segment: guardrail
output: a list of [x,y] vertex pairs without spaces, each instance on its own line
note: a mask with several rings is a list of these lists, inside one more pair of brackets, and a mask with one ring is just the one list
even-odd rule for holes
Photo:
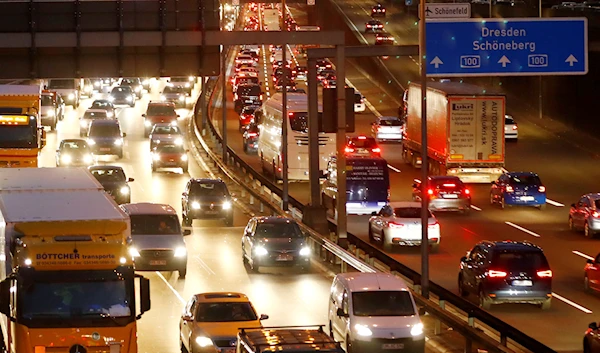
[[[553,350],[478,307],[435,283],[430,281],[430,292],[438,301],[428,300],[418,294],[414,298],[439,320],[459,332],[466,338],[465,352],[470,348],[472,342],[477,342],[490,352],[510,352],[507,345],[514,345],[535,353],[554,353]],[[210,148],[197,128],[196,119],[192,119],[192,128],[197,141],[219,169],[234,182],[248,191],[251,205],[258,200],[262,212],[266,206],[275,214],[302,219],[303,204],[292,197],[289,198],[290,212],[286,213],[282,210],[281,191],[274,182],[257,172],[227,146],[227,161],[222,160],[222,140],[208,115],[208,132],[212,141],[217,146],[216,151]],[[372,272],[377,270],[394,273],[400,275],[412,283],[418,293],[421,279],[420,274],[395,260],[368,243],[349,233],[348,240],[354,250],[352,254],[301,223],[303,230],[309,234],[312,240],[311,248],[323,258],[328,257],[323,252],[329,253],[341,260],[342,272],[349,266],[363,272]],[[218,85],[214,82],[209,102],[213,100]],[[492,331],[490,336],[481,333],[478,325]],[[457,316],[445,308],[449,303],[454,311],[459,311]],[[330,221],[330,229],[335,231],[336,225]]]

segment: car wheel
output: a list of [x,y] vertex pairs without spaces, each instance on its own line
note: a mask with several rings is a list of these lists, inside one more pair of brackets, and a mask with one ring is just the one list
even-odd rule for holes
[[459,274],[458,279],[458,289],[459,295],[463,297],[467,297],[469,294],[465,287],[462,276],[463,275]]
[[181,352],[184,353],[189,353],[182,340],[180,343]]
[[184,166],[182,166],[182,172],[185,173],[183,174],[188,173],[188,166],[187,164]]
[[591,292],[591,289],[589,283],[589,279],[587,275],[585,275],[584,278],[584,290],[587,292]]
[[392,244],[390,243],[386,243],[383,236],[381,240],[384,251],[390,253],[388,252],[392,252]]
[[152,172],[156,172],[157,170],[157,169],[156,165],[152,164],[151,169],[152,167]]
[[243,152],[247,154],[248,152],[247,144],[244,143],[243,146]]
[[245,248],[244,248],[242,244],[242,261],[244,265],[247,265],[248,264],[248,260],[246,256]]
[[430,252],[433,253],[437,253],[439,252],[439,248],[440,244],[438,243],[436,244],[432,244],[430,247]]
[[187,267],[185,267],[183,268],[178,270],[179,278],[181,279],[185,279],[186,277],[187,271]]
[[85,137],[85,134],[84,133],[80,131],[80,137]]
[[539,306],[541,309],[542,310],[549,310],[551,307],[551,299],[546,299],[543,303],[539,304]]
[[468,207],[462,210],[461,211],[462,214],[466,215],[470,214],[470,206],[468,206]]
[[252,272],[257,273],[259,272],[259,267],[260,267],[257,263],[257,262],[253,257],[252,260],[250,264],[250,269],[251,267]]
[[569,229],[569,230],[574,231],[575,229],[574,221],[573,221],[572,217],[569,217],[568,221]]
[[333,322],[329,321],[329,334],[331,338],[334,338],[334,333],[332,323]]
[[50,125],[50,129],[51,131],[55,131],[56,129],[57,123],[56,118],[53,123]]
[[121,159],[123,158],[123,150],[120,150],[117,155],[118,158]]
[[182,223],[183,227],[191,227],[193,219],[185,215],[183,215]]
[[346,339],[346,353],[352,353],[353,351],[352,342],[349,336],[347,336]]
[[594,236],[594,234],[593,230],[590,229],[589,224],[586,220],[586,223],[584,225],[584,233],[585,237],[586,237],[590,238]]
[[491,299],[487,296],[484,293],[482,288],[480,288],[479,293],[479,304],[482,309],[489,310],[491,307]]
[[539,205],[537,208],[540,210],[542,210],[546,209],[546,204],[541,204],[543,205]]

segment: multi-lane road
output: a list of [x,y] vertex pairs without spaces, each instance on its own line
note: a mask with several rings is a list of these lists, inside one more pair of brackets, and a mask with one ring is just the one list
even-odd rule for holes
[[[554,274],[553,281],[554,298],[551,310],[543,311],[530,305],[508,305],[492,306],[491,313],[560,352],[581,352],[582,336],[589,322],[596,321],[600,308],[600,298],[583,291],[583,269],[586,259],[597,256],[598,240],[585,238],[582,234],[569,231],[567,224],[569,205],[577,201],[583,193],[599,191],[598,182],[600,171],[597,167],[597,150],[598,141],[578,134],[555,122],[540,121],[529,115],[523,105],[508,103],[519,125],[519,142],[506,144],[506,169],[513,171],[536,171],[547,187],[548,207],[544,210],[520,208],[501,210],[489,204],[489,185],[472,185],[474,212],[467,216],[450,214],[438,214],[442,232],[442,244],[439,253],[431,256],[431,279],[456,293],[459,259],[480,240],[524,240],[537,244],[545,250]],[[366,96],[370,103],[371,111],[357,116],[357,133],[369,133],[374,114],[390,115],[396,111],[400,97],[389,97],[387,87],[371,75],[366,74],[349,60],[347,79]],[[393,201],[410,199],[412,179],[420,177],[420,171],[403,163],[400,146],[387,144],[382,147],[384,156],[390,165]],[[388,18],[384,22],[387,31],[393,34],[399,44],[414,44],[417,30],[401,20],[401,15],[388,7]],[[354,25],[354,30],[362,31],[369,17],[372,2],[357,0],[337,3]],[[258,157],[244,155],[241,146],[241,138],[237,130],[237,115],[231,110],[228,114],[229,145],[259,171]],[[402,61],[385,61],[388,68],[402,84],[414,79],[418,68],[410,57]],[[393,257],[416,270],[420,270],[420,254],[415,248],[395,251]],[[348,231],[366,240],[368,216],[350,216]],[[306,183],[293,183],[290,187],[291,195],[305,204],[308,200],[308,187]],[[297,7],[291,11],[302,25],[303,8]],[[372,40],[369,35],[359,34],[368,41]],[[269,74],[270,66],[261,64]]]

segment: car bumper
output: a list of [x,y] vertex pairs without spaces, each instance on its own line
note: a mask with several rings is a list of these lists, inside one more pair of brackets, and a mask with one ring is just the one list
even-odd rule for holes
[[188,211],[188,217],[196,219],[211,218],[216,218],[216,219],[229,217],[232,213],[232,209],[227,210],[219,209],[200,209],[198,210],[192,210]]
[[[421,245],[421,228],[419,224],[413,228],[408,230],[402,229],[388,229],[390,228],[384,230],[384,243],[388,244],[404,246],[417,246]],[[428,234],[429,245],[440,244],[440,236],[439,229],[435,230],[429,229]]]
[[546,195],[515,195],[505,194],[504,196],[505,204],[509,205],[524,206],[538,206],[542,205],[546,203]]
[[133,104],[136,102],[132,100],[130,101],[126,99],[115,99],[111,102],[114,104],[126,104],[128,105]]
[[401,133],[377,133],[375,137],[378,141],[402,141],[403,139],[403,134]]
[[245,144],[246,146],[246,150],[249,151],[254,151],[254,152],[258,151],[258,143],[256,142],[250,142]]
[[423,353],[425,350],[425,339],[421,337],[417,339],[409,338],[398,338],[394,339],[380,338],[373,338],[369,341],[353,340],[353,348],[358,352],[381,353]]
[[122,146],[112,146],[96,145],[94,146],[93,146],[92,150],[95,155],[113,155],[118,154],[122,152]]
[[512,285],[510,289],[496,290],[485,293],[495,304],[510,303],[519,303],[540,304],[551,298],[552,294],[550,290],[518,289]]
[[511,132],[505,132],[505,139],[518,139],[518,132],[512,132],[512,129]]
[[354,111],[357,112],[363,112],[367,109],[366,108],[365,104],[355,104],[354,107]]
[[470,199],[461,198],[457,199],[451,199],[438,198],[429,200],[429,209],[432,211],[460,211],[470,209],[471,201]]
[[269,255],[257,257],[256,256],[254,260],[256,265],[261,266],[273,267],[288,266],[306,266],[310,264],[310,256],[304,256],[289,254],[284,254],[289,256],[284,259],[278,254],[273,255],[269,253]]
[[187,166],[189,162],[177,161],[153,161],[152,165],[156,168],[183,168]]
[[154,258],[150,257],[141,256],[134,258],[135,269],[139,271],[175,271],[186,268],[187,264],[187,257],[158,258]]

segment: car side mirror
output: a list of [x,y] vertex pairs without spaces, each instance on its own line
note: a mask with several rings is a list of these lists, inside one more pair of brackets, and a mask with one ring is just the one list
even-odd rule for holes
[[185,321],[192,321],[193,319],[192,315],[188,313],[186,313],[182,315],[182,320]]
[[261,314],[259,320],[266,320],[270,317],[269,316],[265,314]]
[[340,317],[348,317],[348,313],[347,315],[342,308],[338,308],[336,312],[337,316]]
[[589,264],[593,264],[594,262],[594,260],[588,259],[587,259],[586,263]]
[[182,192],[182,196],[187,196],[188,195],[187,192]]
[[180,118],[180,115],[179,114],[175,115],[178,117],[176,118]]
[[128,181],[129,182],[133,182],[136,180],[133,178],[128,178],[127,182]]
[[427,312],[425,307],[419,307],[418,310],[418,315],[420,316],[424,316]]
[[183,231],[183,235],[185,236],[193,234],[192,233],[190,229],[186,229]]
[[142,117],[146,117],[146,114],[142,114]]
[[598,326],[596,322],[593,322],[589,324],[588,327],[593,330],[597,330],[598,328]]
[[126,133],[122,133],[122,136],[125,137],[128,135]]
[[467,260],[468,260],[466,256],[462,256],[464,257],[461,257],[460,261],[463,262],[467,262]]

